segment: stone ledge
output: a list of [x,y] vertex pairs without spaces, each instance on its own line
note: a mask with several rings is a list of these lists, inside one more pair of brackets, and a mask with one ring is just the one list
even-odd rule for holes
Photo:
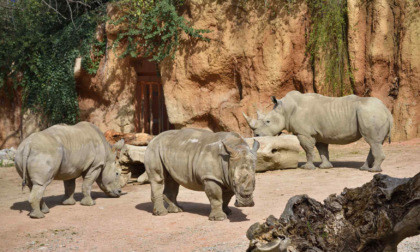
[[257,157],[256,172],[262,172],[270,170],[298,168],[298,156],[300,149],[300,145],[298,140],[296,136],[292,135],[283,134],[279,136],[256,137],[252,138],[245,138],[245,140],[251,148],[255,139],[260,143],[260,147],[257,152]]

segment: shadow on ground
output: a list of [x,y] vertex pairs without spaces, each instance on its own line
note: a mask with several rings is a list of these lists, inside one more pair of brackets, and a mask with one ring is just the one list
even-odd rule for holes
[[[364,163],[365,162],[349,161],[334,161],[336,162],[331,162],[333,166],[333,168],[348,168],[355,169],[359,170],[359,169]],[[318,168],[321,163],[322,162],[314,162],[314,165]],[[298,164],[298,168],[299,167],[305,164],[307,162],[299,162]],[[324,169],[327,170],[329,169]]]
[[[42,197],[49,208],[52,208],[58,205],[61,205],[64,195],[56,195],[54,196]],[[26,201],[16,202],[10,207],[10,209],[15,210],[19,210],[20,212],[24,211],[28,211],[28,213],[31,209],[31,207],[27,199]],[[91,192],[91,196],[93,199],[102,198],[108,198],[108,197],[105,193],[101,192]],[[83,193],[75,193],[74,197],[77,202],[76,203],[77,205],[83,197]],[[29,198],[29,193],[28,196]]]
[[[183,208],[184,212],[195,214],[207,217],[208,218],[211,209],[210,204],[197,203],[189,202],[178,202],[178,203],[182,209]],[[249,220],[245,214],[239,209],[235,207],[228,207],[232,210],[231,214],[227,216],[230,222],[238,222],[247,221]],[[145,203],[141,203],[137,205],[136,204],[136,209],[143,211],[149,212],[152,216],[153,206],[152,202],[147,202]],[[157,218],[159,217],[153,216]]]

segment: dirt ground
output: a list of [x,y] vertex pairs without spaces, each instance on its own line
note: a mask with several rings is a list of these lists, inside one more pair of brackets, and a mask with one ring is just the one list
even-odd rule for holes
[[[95,184],[92,195],[96,200],[96,205],[90,207],[82,206],[78,203],[73,206],[59,205],[65,190],[61,181],[55,181],[46,188],[45,200],[51,211],[42,219],[29,219],[28,214],[30,207],[28,200],[28,188],[21,190],[21,179],[13,167],[0,167],[0,251],[159,251],[244,251],[249,243],[245,234],[250,225],[256,222],[263,222],[270,214],[279,217],[290,197],[299,194],[306,194],[320,201],[333,193],[339,193],[346,187],[351,188],[360,186],[371,180],[374,174],[358,170],[363,163],[368,153],[368,146],[363,140],[349,145],[330,147],[332,164],[337,168],[309,171],[300,169],[280,170],[256,174],[255,206],[251,208],[237,208],[233,206],[233,199],[230,205],[233,212],[224,222],[212,222],[208,220],[210,206],[204,192],[194,192],[181,187],[178,199],[185,212],[158,217],[152,215],[152,204],[150,200],[150,186],[130,184],[123,188],[125,194],[119,198],[107,198]],[[420,171],[420,138],[404,142],[384,144],[386,159],[382,165],[383,173],[396,177],[411,177]],[[420,236],[405,239],[399,246],[399,251],[420,251]],[[81,201],[81,180],[78,179],[76,200]],[[305,161],[303,150],[298,161]]]

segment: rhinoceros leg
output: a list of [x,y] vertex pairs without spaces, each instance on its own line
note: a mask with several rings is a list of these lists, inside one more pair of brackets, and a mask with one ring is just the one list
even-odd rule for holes
[[44,217],[44,213],[41,210],[41,202],[46,185],[40,185],[34,184],[31,189],[30,195],[29,198],[29,202],[31,205],[32,209],[29,215],[32,218],[42,218]]
[[174,213],[183,212],[183,210],[178,204],[176,199],[179,191],[179,184],[175,181],[174,181],[172,177],[168,174],[165,179],[163,196],[165,201],[168,205],[167,211],[170,213]]
[[232,212],[230,208],[228,206],[231,199],[234,195],[234,192],[230,191],[223,191],[223,211],[226,215],[230,215]]
[[382,144],[378,143],[372,143],[371,145],[371,149],[374,161],[372,167],[367,171],[372,172],[380,172],[382,171],[381,166],[382,163],[385,158],[382,147]]
[[82,193],[83,193],[84,197],[81,201],[80,204],[86,206],[91,206],[96,204],[94,200],[91,197],[91,189],[92,185],[96,180],[100,174],[101,170],[99,166],[98,168],[94,169],[90,169],[87,173],[83,175]]
[[42,197],[41,199],[41,203],[40,201],[41,207],[41,212],[45,214],[48,213],[49,213],[49,209],[48,207]]
[[368,156],[365,162],[361,168],[360,166],[360,170],[369,170],[373,165],[374,159],[372,154],[372,150],[370,149]]
[[211,207],[211,211],[209,216],[209,220],[214,221],[220,221],[224,220],[228,217],[227,216],[224,212],[222,207],[223,203],[223,197],[222,188],[215,182],[211,180],[205,180],[204,185],[205,192],[207,196],[209,199]]
[[305,150],[307,159],[307,163],[301,166],[300,168],[312,170],[316,168],[313,163],[313,159],[314,155],[313,154],[315,143],[316,142],[314,138],[302,135],[297,135],[299,141],[301,146]]
[[151,199],[153,203],[153,214],[158,216],[162,216],[168,214],[168,210],[165,207],[163,203],[164,179],[164,171],[168,175],[163,166],[161,162],[159,157],[156,152],[151,151],[148,157],[148,161],[145,163],[147,175],[148,175],[151,187]]
[[330,163],[329,158],[328,144],[317,142],[315,145],[318,150],[322,162],[319,167],[320,168],[331,168],[334,166]]
[[72,180],[66,180],[62,182],[64,182],[65,194],[62,203],[64,205],[74,205],[76,202],[74,198],[75,186],[75,179],[70,179]]

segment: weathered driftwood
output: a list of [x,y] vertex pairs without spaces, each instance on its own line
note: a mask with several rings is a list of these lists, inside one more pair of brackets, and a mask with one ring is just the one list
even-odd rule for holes
[[351,189],[346,189],[339,195],[330,195],[323,204],[305,195],[301,195],[290,198],[282,215],[278,219],[273,216],[268,217],[265,223],[255,223],[247,230],[247,236],[250,241],[248,251],[304,251],[308,252],[329,251],[334,252],[341,251],[345,252],[356,251],[370,252],[383,251],[389,252],[397,250],[397,246],[404,238],[420,234],[420,172],[412,178],[399,179],[380,174],[375,175],[373,180],[359,188]]

